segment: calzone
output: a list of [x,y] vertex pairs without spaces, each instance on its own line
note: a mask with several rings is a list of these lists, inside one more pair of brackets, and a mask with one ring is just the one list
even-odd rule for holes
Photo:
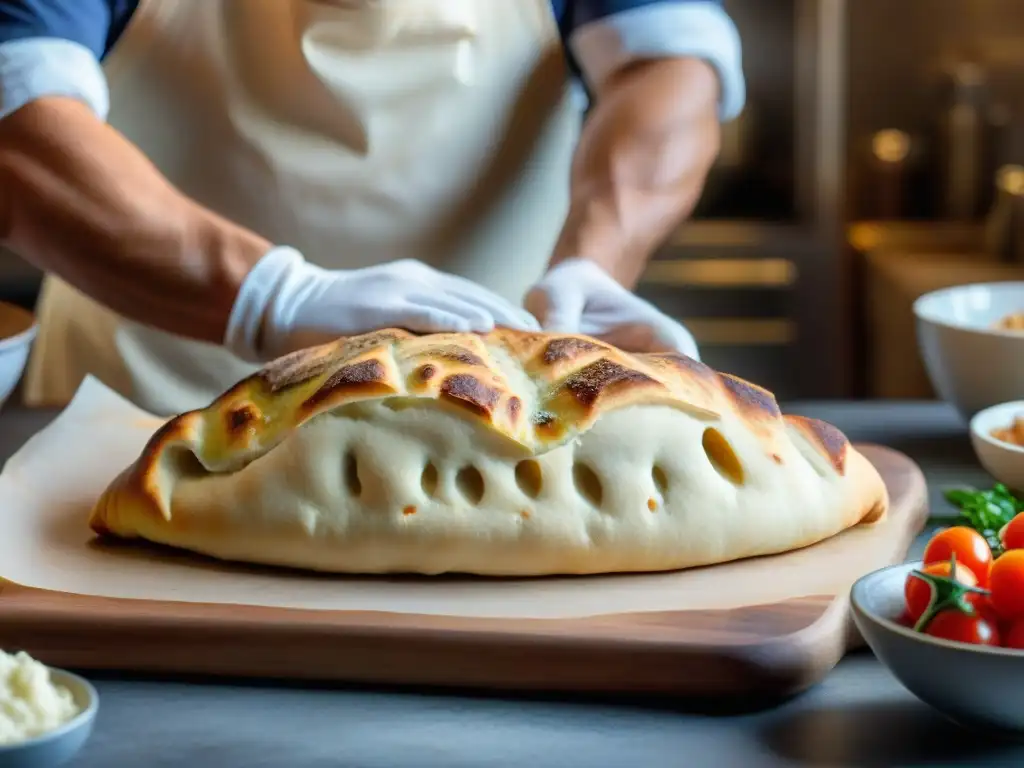
[[826,539],[854,525],[882,520],[888,509],[887,488],[873,465],[834,427],[817,420],[782,414],[772,393],[679,354],[631,354],[589,337],[497,330],[489,334],[418,334],[388,329],[301,351],[273,362],[202,409],[173,417],[153,435],[137,460],[114,480],[93,508],[89,525],[101,535],[143,539],[226,560],[330,572],[439,574],[449,572],[502,576],[659,571],[705,565],[796,549]]

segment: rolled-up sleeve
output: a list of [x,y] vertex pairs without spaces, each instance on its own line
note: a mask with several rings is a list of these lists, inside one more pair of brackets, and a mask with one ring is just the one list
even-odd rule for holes
[[742,69],[742,48],[738,30],[719,0],[566,0],[562,26],[568,47],[590,87],[598,87],[611,74],[626,65],[638,60],[671,56],[695,57],[708,61],[717,72],[721,87],[720,116],[723,121],[731,120],[741,112],[745,102],[745,81]]
[[109,45],[120,14],[126,14],[128,5],[110,0],[0,0],[0,119],[37,99],[48,96],[61,96],[75,98],[85,103],[102,119],[106,118],[109,107],[109,93],[100,62]]

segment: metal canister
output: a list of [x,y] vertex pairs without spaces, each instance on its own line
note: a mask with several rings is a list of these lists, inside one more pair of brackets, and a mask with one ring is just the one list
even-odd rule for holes
[[997,170],[995,186],[995,201],[986,219],[985,226],[985,240],[987,250],[1001,261],[1020,264],[1024,264],[1024,167],[1017,165],[1006,165]]
[[871,206],[876,219],[900,219],[906,215],[906,200],[908,177],[908,168],[912,145],[911,138],[906,132],[896,129],[887,129],[876,132],[871,138]]
[[985,179],[986,141],[988,130],[985,102],[986,98],[985,74],[981,67],[971,63],[961,63],[951,71],[949,101],[940,121],[941,147],[941,215],[948,220],[967,221],[977,219],[983,212],[982,201],[987,183]]

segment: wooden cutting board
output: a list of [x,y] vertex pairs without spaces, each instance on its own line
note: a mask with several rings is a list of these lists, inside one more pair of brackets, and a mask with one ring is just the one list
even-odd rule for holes
[[[728,609],[609,614],[571,619],[513,619],[312,610],[90,597],[26,588],[7,583],[0,587],[0,648],[25,650],[51,665],[83,669],[250,676],[312,680],[545,691],[661,694],[702,698],[771,697],[793,695],[821,680],[858,638],[852,630],[847,589],[862,573],[902,560],[927,518],[926,484],[919,468],[905,455],[879,446],[858,446],[883,474],[891,496],[891,513],[882,524],[848,531],[823,543],[793,552],[713,568],[745,568],[741,586],[793,573],[791,597],[766,604],[745,604],[743,591],[721,596]],[[686,585],[708,575],[707,568],[675,574],[685,603]]]

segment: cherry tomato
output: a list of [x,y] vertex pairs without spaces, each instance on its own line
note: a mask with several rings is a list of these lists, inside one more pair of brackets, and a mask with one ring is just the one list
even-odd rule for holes
[[1024,650],[1024,619],[1011,622],[1007,631],[1003,633],[1003,643],[1004,647]]
[[979,613],[971,615],[956,609],[948,609],[940,612],[930,620],[925,630],[925,634],[938,638],[964,643],[982,645],[996,646],[1000,645],[1000,640],[998,627],[995,623]]
[[1001,538],[1003,545],[1006,550],[1019,549],[1024,549],[1024,512],[1016,515],[1004,528],[1001,532]]
[[947,561],[955,554],[956,562],[969,568],[977,578],[978,586],[987,587],[989,570],[993,560],[993,554],[986,540],[977,530],[964,526],[957,526],[940,531],[930,539],[925,550],[923,560],[925,564]]
[[[930,584],[923,579],[912,574],[908,574],[905,586],[905,597],[908,621],[911,625],[915,624],[927,608],[931,600],[932,593]],[[930,563],[920,569],[923,573],[943,577],[950,577],[950,561]],[[953,578],[957,581],[968,586],[977,586],[977,579],[971,570],[957,562],[955,574]]]
[[966,596],[966,601],[970,604],[985,618],[997,626],[1002,630],[1004,622],[992,604],[988,594],[971,593]]
[[989,588],[991,593],[991,603],[1000,616],[1008,621],[1024,618],[1024,549],[1011,549],[995,560],[991,568]]

